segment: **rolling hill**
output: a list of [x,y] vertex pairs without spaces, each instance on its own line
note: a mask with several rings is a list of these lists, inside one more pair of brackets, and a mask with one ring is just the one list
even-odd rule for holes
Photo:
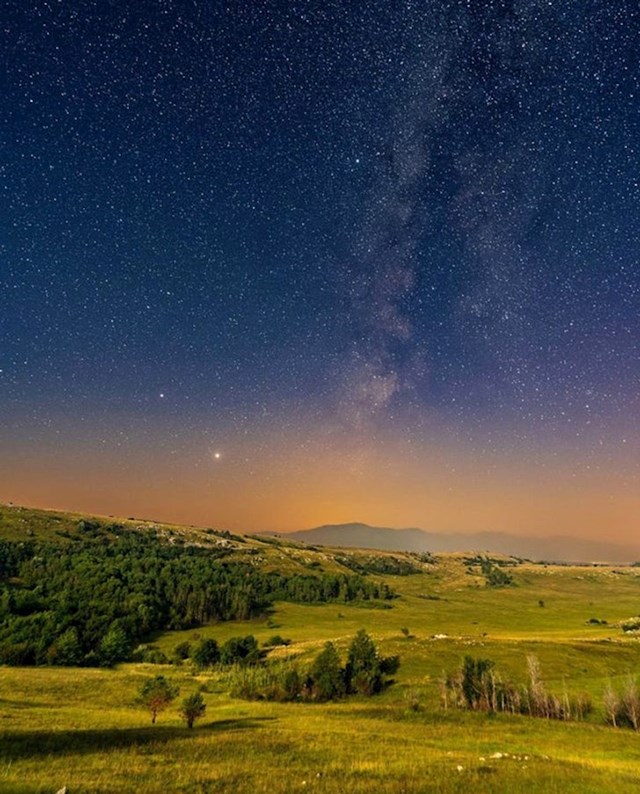
[[[496,556],[325,547],[300,543],[294,538],[233,534],[220,530],[0,505],[0,754],[2,758],[0,790],[19,794],[60,789],[108,794],[131,792],[132,778],[139,793],[220,791],[289,793],[298,790],[366,794],[526,791],[532,794],[637,791],[638,735],[628,723],[612,727],[605,702],[638,691],[631,675],[639,669],[640,569],[634,567],[550,565]],[[400,661],[393,678],[376,696],[350,695],[328,702],[301,697],[283,701],[268,682],[281,674],[311,675],[319,655],[331,644],[340,664],[346,663],[353,639],[364,628],[384,658]],[[517,692],[527,692],[527,669],[536,670],[536,693],[548,692],[554,703],[582,703],[580,715],[540,719],[521,709],[513,713],[469,709],[442,691],[443,682],[456,680],[468,658],[488,665]],[[435,546],[435,539],[472,546],[500,535],[447,536],[346,524],[314,531],[324,542]],[[168,706],[154,725],[139,698],[141,686],[161,676],[186,697],[201,693],[207,711],[193,731],[184,726],[178,701]],[[252,664],[201,663],[199,646],[237,647],[250,639],[256,652]]]

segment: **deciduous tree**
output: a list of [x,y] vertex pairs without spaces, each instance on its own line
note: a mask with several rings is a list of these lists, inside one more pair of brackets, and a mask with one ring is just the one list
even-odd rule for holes
[[179,693],[179,689],[162,675],[158,675],[144,682],[139,691],[139,699],[151,713],[151,723],[155,724],[158,713],[165,710],[175,699]]

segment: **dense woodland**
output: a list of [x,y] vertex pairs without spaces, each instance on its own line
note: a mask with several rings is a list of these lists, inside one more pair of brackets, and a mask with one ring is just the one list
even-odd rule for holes
[[125,530],[117,525],[102,526],[96,522],[81,522],[81,532],[66,545],[55,545],[34,540],[24,542],[0,541],[0,663],[15,665],[46,664],[73,665],[107,665],[130,658],[132,649],[156,630],[193,628],[213,621],[245,619],[264,613],[275,600],[313,603],[387,600],[394,596],[389,587],[358,575],[319,572],[286,575],[263,570],[247,561],[232,560],[230,549],[171,544],[156,533]]

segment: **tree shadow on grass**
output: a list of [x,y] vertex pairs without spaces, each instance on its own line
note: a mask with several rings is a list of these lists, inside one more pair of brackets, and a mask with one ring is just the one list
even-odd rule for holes
[[18,700],[13,700],[6,698],[0,698],[0,708],[5,707],[10,707],[14,709],[26,710],[32,708],[51,708],[51,702],[40,701]]
[[72,755],[107,751],[120,748],[143,748],[152,744],[160,745],[175,741],[236,730],[255,730],[276,719],[270,716],[221,720],[197,725],[193,730],[183,727],[158,725],[138,728],[77,730],[65,731],[8,731],[0,733],[0,759],[7,761],[51,755]]

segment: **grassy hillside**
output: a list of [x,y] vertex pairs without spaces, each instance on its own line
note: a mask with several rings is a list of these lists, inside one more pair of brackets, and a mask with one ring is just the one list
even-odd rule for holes
[[[382,605],[363,602],[310,604],[277,602],[251,621],[229,621],[156,634],[147,640],[170,657],[178,643],[254,634],[261,645],[277,634],[292,642],[268,651],[267,661],[288,656],[309,664],[328,639],[334,641],[344,657],[350,639],[360,627],[368,629],[384,655],[400,655],[401,665],[393,685],[374,698],[355,696],[330,704],[250,702],[230,697],[229,671],[219,667],[201,673],[188,662],[180,666],[125,663],[112,668],[0,667],[0,792],[53,792],[67,784],[70,794],[78,792],[352,791],[357,792],[486,791],[569,792],[635,791],[640,781],[638,733],[604,725],[600,698],[609,681],[617,685],[640,670],[640,648],[636,635],[622,632],[619,622],[640,613],[640,568],[546,566],[499,558],[494,564],[513,579],[507,586],[490,586],[478,560],[471,555],[451,554],[430,559],[402,553],[303,547],[297,544],[250,537],[225,538],[208,530],[109,518],[100,519],[105,527],[114,522],[137,534],[152,530],[170,544],[216,549],[224,542],[228,558],[289,576],[360,572],[367,580],[388,584],[398,596]],[[492,659],[503,676],[519,683],[526,679],[526,656],[535,653],[550,691],[591,694],[595,709],[585,722],[561,722],[516,715],[478,713],[440,707],[439,682],[443,672],[455,669],[467,653]],[[0,540],[52,542],[74,552],[86,517],[1,506]],[[160,672],[180,686],[182,697],[201,688],[208,712],[192,732],[183,726],[175,703],[153,725],[135,697],[142,681]]]

